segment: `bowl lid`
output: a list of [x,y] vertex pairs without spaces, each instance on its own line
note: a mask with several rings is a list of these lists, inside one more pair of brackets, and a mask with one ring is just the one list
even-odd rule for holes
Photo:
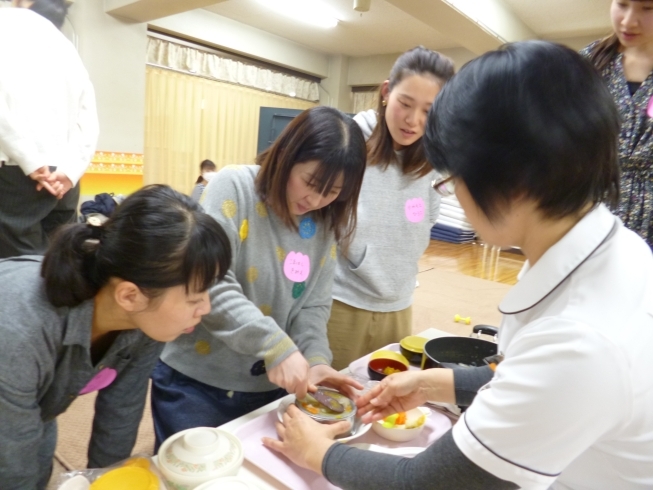
[[90,485],[90,490],[113,490],[117,489],[144,490],[159,490],[159,479],[149,470],[139,467],[130,466],[128,467],[122,467],[111,470],[101,476]]
[[229,468],[240,465],[243,455],[242,444],[235,436],[223,430],[209,427],[197,427],[176,433],[165,441],[159,450],[159,462],[172,472],[184,475],[209,476],[217,472],[223,473]]
[[357,410],[356,406],[352,400],[346,396],[333,389],[324,387],[320,387],[323,392],[332,396],[343,405],[344,409],[342,413],[333,412],[312,398],[309,393],[305,399],[301,400],[296,399],[295,404],[300,410],[308,415],[315,420],[323,422],[328,422],[344,420],[348,420],[354,416]]
[[420,336],[409,336],[404,338],[400,341],[400,345],[406,349],[413,352],[418,353],[422,353],[424,349],[424,345],[429,340]]

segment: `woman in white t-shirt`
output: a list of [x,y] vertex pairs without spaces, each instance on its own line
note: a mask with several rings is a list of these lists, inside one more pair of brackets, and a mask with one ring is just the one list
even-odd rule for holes
[[413,371],[390,376],[357,402],[366,423],[435,400],[463,404],[466,391],[478,392],[455,427],[413,460],[368,452],[333,442],[333,436],[343,430],[342,423],[321,427],[291,406],[278,428],[281,441],[265,438],[264,443],[344,489],[392,488],[411,489],[653,489],[653,262],[649,246],[609,211],[605,204],[615,206],[619,192],[617,153],[619,118],[612,98],[593,67],[575,52],[563,46],[537,40],[508,45],[469,62],[444,88],[430,111],[424,138],[428,157],[435,169],[450,176],[434,186],[442,193],[455,192],[469,220],[485,241],[502,247],[519,246],[528,259],[519,281],[499,306],[503,314],[498,347],[504,358],[493,373],[490,368]]

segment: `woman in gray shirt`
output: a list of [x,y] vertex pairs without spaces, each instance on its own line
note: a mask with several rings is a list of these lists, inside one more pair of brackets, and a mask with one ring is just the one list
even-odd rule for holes
[[191,331],[210,308],[207,289],[217,278],[221,279],[229,268],[231,251],[228,239],[220,225],[189,198],[165,186],[155,185],[142,189],[126,199],[102,227],[76,224],[61,229],[44,257],[24,256],[0,261],[0,454],[0,487],[4,490],[44,489],[50,476],[56,440],[56,416],[64,412],[77,396],[99,390],[88,455],[90,468],[108,466],[130,455],[142,415],[150,373],[165,343]]

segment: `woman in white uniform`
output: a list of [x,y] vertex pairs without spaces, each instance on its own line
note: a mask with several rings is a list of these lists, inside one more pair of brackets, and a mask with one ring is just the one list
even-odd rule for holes
[[653,375],[653,257],[647,244],[605,207],[618,201],[619,181],[617,146],[620,120],[612,98],[593,67],[572,50],[556,44],[534,41],[512,44],[471,61],[443,88],[430,112],[424,138],[429,160],[435,169],[451,177],[434,185],[440,192],[454,191],[471,223],[485,241],[497,246],[520,246],[527,259],[520,281],[499,305],[503,315],[498,348],[504,359],[493,374],[489,368],[417,371],[392,375],[356,402],[367,422],[435,400],[454,402],[475,383],[479,391],[455,427],[413,460],[372,453],[333,442],[333,436],[343,430],[342,425],[320,426],[291,406],[278,430],[281,441],[267,439],[263,442],[301,465],[315,470],[343,489],[391,488],[412,489],[653,489]]

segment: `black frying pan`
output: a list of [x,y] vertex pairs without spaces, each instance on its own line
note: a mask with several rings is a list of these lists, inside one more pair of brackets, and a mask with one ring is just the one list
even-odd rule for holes
[[[422,369],[436,368],[461,368],[460,364],[471,366],[481,366],[485,365],[484,359],[497,354],[498,348],[497,343],[471,337],[441,337],[427,341],[424,347],[421,365]],[[473,333],[480,334],[497,335],[498,331],[496,327],[485,325],[478,325],[473,328]]]

